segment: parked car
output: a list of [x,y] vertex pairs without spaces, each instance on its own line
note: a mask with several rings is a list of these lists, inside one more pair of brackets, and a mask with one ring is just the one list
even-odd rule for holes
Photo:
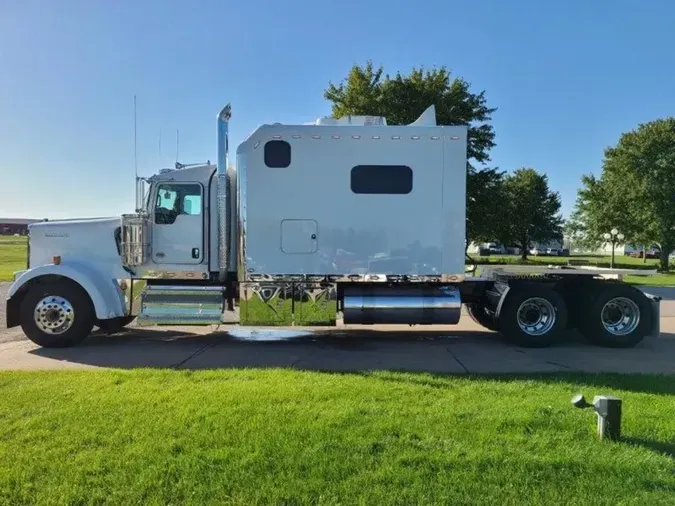
[[547,248],[543,249],[537,248],[533,248],[528,252],[532,255],[549,256],[569,256],[569,249],[563,248]]
[[495,242],[485,243],[485,248],[489,250],[490,254],[505,254],[505,247]]
[[[645,251],[644,256],[647,259],[660,259],[660,250],[653,248]],[[638,250],[630,253],[630,256],[634,258],[643,258],[643,250]]]

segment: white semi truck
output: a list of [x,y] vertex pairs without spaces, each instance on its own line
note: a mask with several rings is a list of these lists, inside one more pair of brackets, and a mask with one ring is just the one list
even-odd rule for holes
[[137,212],[114,218],[50,221],[30,225],[27,270],[16,273],[7,301],[7,327],[21,326],[27,337],[44,348],[78,345],[95,328],[115,330],[136,319],[139,325],[209,325],[235,321],[242,325],[334,325],[340,320],[345,324],[457,324],[464,303],[472,319],[521,346],[546,346],[556,342],[566,328],[576,328],[594,344],[627,347],[659,333],[659,300],[606,275],[633,271],[582,268],[482,269],[480,276],[467,276],[465,257],[467,126],[437,126],[433,105],[411,125],[391,126],[381,117],[359,116],[320,119],[310,125],[267,124],[256,129],[236,150],[236,165],[229,163],[228,129],[230,105],[218,114],[218,165],[177,166],[137,182]]

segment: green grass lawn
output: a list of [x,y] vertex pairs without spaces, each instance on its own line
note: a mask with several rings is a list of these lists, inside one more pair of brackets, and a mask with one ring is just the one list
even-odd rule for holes
[[[675,422],[673,415],[675,376],[589,375],[478,378],[392,373],[337,374],[255,369],[194,372],[153,370],[77,372],[0,372],[0,504],[35,504],[287,504],[329,504],[602,505],[672,505],[675,501]],[[624,398],[623,441],[602,443],[595,438],[595,414],[571,407],[570,396],[581,391],[587,395],[614,394]]]
[[[520,256],[516,255],[493,255],[482,257],[472,253],[471,257],[479,263],[518,264],[530,264],[534,265],[549,264],[559,265],[560,264],[567,264],[570,260],[579,262],[582,261],[589,265],[601,267],[610,267],[611,261],[611,256],[591,255],[573,255],[568,257],[558,256],[529,256],[525,262],[521,261]],[[654,269],[659,267],[659,260],[655,259],[648,259],[646,260],[623,255],[615,255],[615,268],[638,269]]]
[[[515,255],[491,255],[487,257],[481,257],[475,254],[471,257],[480,265],[490,265],[499,264],[508,267],[508,265],[557,265],[566,264],[571,260],[575,262],[582,262],[587,265],[598,267],[611,267],[611,256],[589,256],[575,255],[568,257],[542,256],[529,256],[525,262],[521,261],[520,257]],[[638,285],[663,286],[675,286],[675,272],[661,273],[651,276],[635,276],[631,275],[623,277],[625,282]],[[655,259],[644,260],[623,255],[615,255],[615,268],[652,270],[659,268],[659,261]]]
[[667,273],[659,273],[653,276],[625,276],[624,281],[628,283],[637,285],[660,286],[675,286],[675,273],[671,272]]
[[12,280],[13,273],[26,267],[26,254],[27,242],[26,237],[0,236],[0,281],[7,281]]

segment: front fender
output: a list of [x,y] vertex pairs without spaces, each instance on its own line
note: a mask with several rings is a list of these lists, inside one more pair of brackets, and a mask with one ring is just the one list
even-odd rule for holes
[[126,307],[124,295],[116,280],[109,277],[93,266],[84,262],[71,262],[67,263],[45,265],[30,269],[20,274],[10,288],[8,294],[10,300],[27,283],[42,276],[53,275],[65,277],[79,284],[88,294],[92,302],[98,319],[108,319],[117,317],[126,316]]

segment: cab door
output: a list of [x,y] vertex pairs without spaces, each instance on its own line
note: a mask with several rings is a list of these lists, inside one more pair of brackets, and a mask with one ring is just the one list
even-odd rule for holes
[[190,182],[172,182],[158,185],[153,213],[152,254],[153,261],[158,264],[198,264],[202,262],[204,257],[204,192],[201,184]]

